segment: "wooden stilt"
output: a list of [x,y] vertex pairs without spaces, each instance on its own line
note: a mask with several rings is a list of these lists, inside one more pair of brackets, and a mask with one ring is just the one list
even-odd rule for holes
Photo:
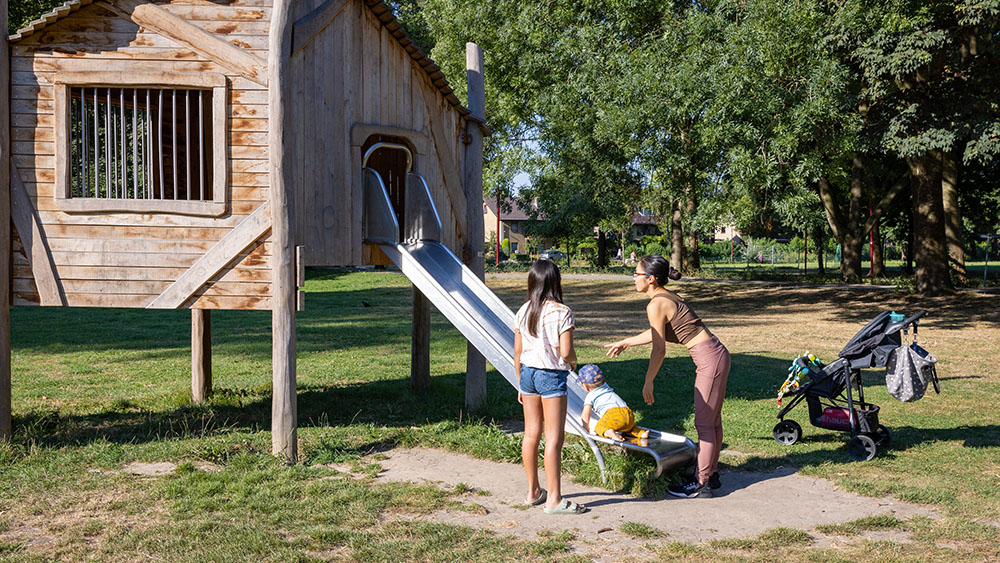
[[3,31],[0,38],[0,440],[9,440],[12,435],[11,367],[10,318],[9,319],[11,282],[10,255],[11,241],[10,192],[10,123],[9,119],[10,63],[7,40],[8,10],[8,0],[0,0],[0,27]]
[[212,362],[210,309],[192,309],[192,328],[191,337],[192,359],[192,401],[196,403],[204,402],[212,393]]
[[429,299],[414,286],[412,291],[413,297],[413,310],[411,356],[411,386],[415,389],[427,389],[430,384],[430,317],[431,307]]
[[[479,123],[485,120],[485,89],[482,71],[483,65],[483,56],[482,49],[474,43],[466,43],[467,59],[468,108],[475,119],[466,121],[466,145],[464,153],[463,188],[466,198],[466,245],[464,254],[467,265],[480,279],[484,279],[484,265],[483,248],[484,244],[483,191],[483,133]],[[470,342],[467,348],[466,395],[465,404],[470,411],[480,407],[486,399],[486,382],[485,359]]]
[[294,205],[291,189],[293,184],[288,152],[292,141],[285,136],[291,132],[292,104],[291,55],[292,43],[291,0],[274,0],[271,16],[268,67],[270,176],[272,231],[272,375],[273,387],[271,429],[272,433],[272,453],[294,464],[297,460],[296,345],[295,330],[296,292],[296,277],[294,235]]

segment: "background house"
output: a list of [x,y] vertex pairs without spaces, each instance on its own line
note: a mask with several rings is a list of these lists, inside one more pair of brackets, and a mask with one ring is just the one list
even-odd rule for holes
[[[513,198],[510,202],[512,208],[510,212],[500,211],[500,234],[499,239],[502,243],[505,238],[509,240],[511,254],[528,254],[540,252],[550,246],[551,241],[544,240],[539,237],[531,237],[525,234],[525,225],[532,220],[529,214],[529,204]],[[483,208],[485,241],[487,245],[487,252],[490,251],[489,242],[497,234],[497,198],[484,198]]]

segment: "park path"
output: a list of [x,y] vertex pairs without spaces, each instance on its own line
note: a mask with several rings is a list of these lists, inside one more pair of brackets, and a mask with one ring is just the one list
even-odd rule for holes
[[[939,518],[933,509],[886,498],[864,497],[838,489],[827,480],[799,475],[793,467],[785,467],[766,473],[728,471],[720,473],[723,486],[712,499],[682,499],[671,497],[655,500],[640,498],[574,483],[564,476],[564,496],[589,507],[591,511],[582,515],[547,515],[538,507],[525,507],[525,473],[520,465],[484,460],[453,452],[420,448],[410,449],[400,448],[381,453],[373,462],[382,465],[377,480],[435,484],[451,488],[461,483],[472,489],[462,500],[480,505],[484,510],[474,512],[444,511],[412,518],[474,527],[533,540],[540,539],[539,533],[572,530],[577,538],[572,542],[574,552],[601,561],[620,561],[624,558],[655,556],[645,546],[677,541],[699,543],[715,539],[752,537],[773,528],[784,527],[809,531],[819,544],[837,541],[814,531],[816,525],[840,523],[872,515],[892,514],[902,521],[916,514]],[[623,533],[619,527],[626,522],[640,523],[663,532],[664,536],[656,539],[635,539]]]

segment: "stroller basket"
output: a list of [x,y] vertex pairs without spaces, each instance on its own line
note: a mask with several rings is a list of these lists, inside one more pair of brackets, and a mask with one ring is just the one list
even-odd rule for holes
[[[846,407],[829,404],[825,404],[815,397],[807,396],[806,400],[808,407],[810,420],[813,425],[822,428],[839,431],[851,431],[850,412]],[[862,404],[855,404],[853,429],[855,433],[870,434],[877,431],[879,424],[879,405],[866,403]]]

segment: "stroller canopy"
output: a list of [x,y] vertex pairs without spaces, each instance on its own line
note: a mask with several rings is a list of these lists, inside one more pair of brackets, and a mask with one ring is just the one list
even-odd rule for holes
[[890,323],[890,311],[884,311],[877,316],[856,334],[841,351],[838,356],[849,361],[851,369],[862,369],[874,367],[884,367],[891,352],[900,346],[900,332],[898,323]]

